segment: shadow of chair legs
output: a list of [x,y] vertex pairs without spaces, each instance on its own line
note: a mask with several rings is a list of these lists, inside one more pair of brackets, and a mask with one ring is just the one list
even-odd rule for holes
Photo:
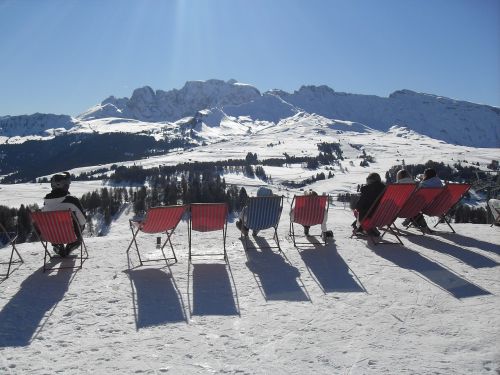
[[[229,265],[225,263],[220,264],[218,263],[205,264],[195,263],[190,263],[189,268],[192,268],[192,298],[193,302],[191,315],[239,315],[239,310],[237,307],[237,297],[235,288],[233,292],[232,278],[228,272]],[[188,271],[191,276],[191,270]]]
[[492,259],[483,255],[467,249],[448,243],[442,241],[437,238],[429,236],[412,236],[407,238],[410,241],[418,245],[440,253],[450,255],[475,268],[481,268],[494,267],[498,265],[498,263]]
[[125,271],[129,276],[133,285],[135,292],[133,296],[135,320],[137,329],[177,322],[187,321],[185,311],[179,291],[171,274],[161,269],[144,268],[142,269],[132,269]]
[[[68,269],[64,269],[53,272],[43,273],[40,268],[22,282],[20,289],[3,308],[0,312],[0,347],[11,347],[26,346],[30,344],[32,339],[36,332],[40,330],[44,323],[41,323],[44,318],[63,298],[75,273]],[[74,259],[66,259],[62,261],[66,263],[74,262]]]
[[399,249],[396,252],[392,247],[384,246],[374,246],[372,249],[374,253],[387,260],[403,268],[413,271],[426,280],[439,287],[453,296],[458,299],[492,294],[467,280],[462,278],[443,266],[423,256],[418,252],[405,248]]
[[258,285],[263,295],[266,300],[310,301],[309,297],[305,292],[305,288],[300,278],[300,273],[298,269],[290,264],[283,253],[276,253],[271,250],[267,241],[263,237],[258,237],[254,239],[255,241],[255,248],[245,252],[247,257],[246,265],[253,273],[256,279]]
[[360,281],[341,256],[337,252],[335,244],[325,246],[316,241],[318,245],[313,248],[309,247],[305,248],[297,247],[299,253],[309,271],[324,293],[339,292],[367,292]]
[[[472,247],[477,248],[481,250],[494,253],[500,256],[500,246],[496,244],[470,237],[464,236],[458,233],[447,234],[446,239],[452,241],[461,246]],[[498,231],[493,233],[492,231],[493,235],[499,236]],[[497,229],[496,227],[491,229]]]

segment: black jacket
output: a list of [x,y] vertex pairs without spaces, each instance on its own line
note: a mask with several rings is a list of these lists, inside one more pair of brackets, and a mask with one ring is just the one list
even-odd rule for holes
[[355,206],[355,208],[359,213],[358,217],[360,221],[364,218],[373,204],[385,189],[385,185],[381,182],[374,182],[367,185],[362,186],[360,190],[361,194],[359,199]]

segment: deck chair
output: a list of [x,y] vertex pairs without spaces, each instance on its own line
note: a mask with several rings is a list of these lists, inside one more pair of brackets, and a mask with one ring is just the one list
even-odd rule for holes
[[[133,244],[135,247],[141,267],[146,262],[164,261],[168,264],[168,260],[172,260],[176,263],[177,259],[171,240],[173,234],[187,208],[185,205],[173,205],[171,206],[157,207],[149,208],[147,212],[144,220],[129,220],[130,229],[132,233],[132,239],[127,249],[127,255]],[[167,238],[160,247],[163,257],[154,259],[142,260],[136,238],[139,232],[150,234],[166,234]],[[170,245],[173,257],[167,258],[165,254],[164,249],[167,243]]]
[[[0,276],[5,278],[5,279],[9,277],[12,265],[15,264],[24,263],[24,262],[15,245],[17,238],[17,233],[8,232],[4,226],[0,222],[0,248],[7,247],[11,249],[10,257],[8,262],[1,262],[0,264],[8,264],[8,266],[6,274],[1,274]],[[16,254],[17,259],[14,259],[14,254]]]
[[[276,248],[281,251],[277,230],[283,206],[283,196],[266,196],[262,197],[250,197],[247,202],[246,211],[242,220],[242,225],[243,225],[250,230],[255,231],[259,231],[272,228],[274,231],[273,238],[275,241],[277,246],[270,246],[266,248]],[[245,236],[245,250],[248,250],[248,236]]]
[[487,204],[487,205],[491,212],[493,219],[493,220],[490,226],[499,225],[500,223],[500,200],[496,199],[490,199]]
[[[362,229],[368,232],[371,228],[377,228],[383,231],[381,238],[388,232],[394,235],[401,245],[403,244],[397,233],[393,229],[391,226],[397,218],[400,211],[404,206],[416,188],[415,184],[391,184],[386,186],[380,197],[372,206],[366,215],[360,221]],[[373,244],[377,244],[373,236],[369,235],[369,237]],[[356,235],[356,231],[354,231],[352,236]]]
[[[189,248],[189,260],[190,262],[193,256],[208,256],[223,255],[225,261],[227,261],[226,242],[228,208],[226,203],[191,203],[190,208],[191,213],[188,230]],[[204,232],[217,231],[222,229],[223,245],[223,253],[206,253],[192,254],[192,231]]]
[[[416,189],[399,212],[397,216],[398,218],[409,219],[413,218],[420,214],[422,210],[432,202],[442,191],[442,187],[422,187]],[[398,228],[396,226],[393,222],[393,227],[399,232]],[[425,233],[424,229],[420,229],[424,235]]]
[[[88,252],[83,238],[81,234],[79,226],[74,224],[77,220],[75,214],[70,210],[62,210],[60,211],[42,211],[30,212],[32,221],[35,228],[35,232],[44,249],[44,260],[43,271],[67,268],[82,268],[84,260],[88,258]],[[47,258],[52,259],[56,256],[51,253],[48,248],[48,243],[57,244],[67,244],[77,241],[78,237],[81,239],[80,250],[80,264],[76,266],[71,266],[47,267]]]
[[[291,204],[290,215],[290,225],[289,234],[292,239],[295,247],[297,245],[294,227],[294,223],[306,226],[312,226],[322,224],[324,219],[328,212],[329,208],[329,195],[316,196],[308,195],[306,196],[294,196]],[[326,246],[326,235],[323,239]],[[310,244],[309,242],[305,242],[305,244]]]
[[444,187],[439,195],[428,205],[422,210],[422,213],[428,216],[435,216],[439,218],[437,222],[434,226],[435,228],[440,223],[444,221],[449,226],[453,233],[456,233],[446,216],[447,213],[458,203],[471,187],[471,184],[459,183],[447,183]]

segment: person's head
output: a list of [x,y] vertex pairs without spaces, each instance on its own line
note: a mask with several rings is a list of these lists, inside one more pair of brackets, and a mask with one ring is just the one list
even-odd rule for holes
[[309,196],[318,196],[317,192],[313,191],[315,190],[310,189],[306,191],[305,190],[304,195]]
[[259,189],[257,191],[257,197],[263,197],[272,196],[273,194],[271,189],[264,187],[259,187]]
[[62,190],[67,192],[69,190],[70,182],[70,176],[69,172],[61,172],[63,173],[58,173],[52,176],[50,181],[51,183],[51,188],[54,190]]
[[396,176],[396,180],[399,181],[405,178],[411,178],[410,174],[406,170],[402,169],[398,171]]
[[423,180],[427,180],[431,178],[436,177],[437,175],[436,171],[432,168],[427,168],[426,170],[425,168]]
[[379,174],[374,172],[368,175],[366,179],[366,184],[368,185],[374,183],[379,183],[381,182],[381,178]]

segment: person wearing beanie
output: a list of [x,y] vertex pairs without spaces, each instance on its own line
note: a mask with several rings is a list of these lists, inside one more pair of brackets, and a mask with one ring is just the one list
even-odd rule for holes
[[404,170],[406,169],[402,169],[398,171],[396,175],[396,183],[415,183],[415,181],[411,176],[408,171]]
[[[44,205],[41,211],[53,211],[66,210],[70,209],[75,215],[77,222],[74,223],[75,227],[75,233],[78,235],[83,229],[86,223],[86,216],[83,208],[78,198],[72,196],[69,192],[69,187],[71,182],[70,175],[68,172],[54,174],[50,180],[52,191],[44,197]],[[54,251],[62,257],[66,256],[81,244],[81,237],[78,240],[65,246],[64,244],[53,244]]]

